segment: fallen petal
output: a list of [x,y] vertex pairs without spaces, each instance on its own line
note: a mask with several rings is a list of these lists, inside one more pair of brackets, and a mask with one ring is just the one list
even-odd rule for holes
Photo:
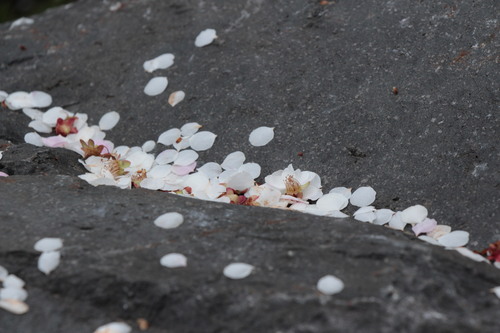
[[176,91],[172,93],[171,93],[169,97],[168,102],[172,107],[176,106],[177,104],[184,100],[185,96],[185,93],[182,91]]
[[40,133],[51,133],[52,131],[52,127],[49,126],[40,120],[32,120],[28,125],[28,127],[30,127],[34,129],[36,131]]
[[6,269],[2,266],[0,266],[0,281],[4,281],[5,279],[6,277],[7,279],[8,273],[7,269]]
[[428,213],[427,209],[423,206],[421,205],[416,205],[408,208],[402,211],[402,213],[401,218],[403,222],[412,224],[416,224],[421,222],[427,217]]
[[418,223],[412,227],[412,229],[416,236],[417,236],[423,233],[428,233],[435,229],[437,225],[437,220],[427,218],[423,220],[424,221]]
[[343,195],[348,199],[350,199],[351,195],[351,190],[350,188],[342,187],[336,187],[336,188],[331,189],[329,193],[338,193]]
[[177,139],[181,136],[181,132],[182,131],[177,128],[172,128],[162,133],[159,137],[157,141],[159,143],[161,143],[167,146],[175,143]]
[[116,126],[120,119],[120,117],[119,113],[115,111],[112,111],[107,113],[102,116],[99,122],[99,128],[104,131],[109,130],[110,130]]
[[57,268],[60,262],[60,252],[58,251],[53,251],[51,252],[43,252],[39,258],[38,261],[38,268],[39,270],[47,275],[51,272],[56,268]]
[[63,245],[63,242],[61,238],[45,238],[41,239],[35,243],[34,248],[37,251],[42,252],[46,252],[55,251],[61,249]]
[[156,70],[157,69],[164,69],[168,68],[173,65],[175,56],[173,54],[169,53],[165,53],[153,59],[144,62],[143,67],[145,71],[150,73]]
[[374,224],[379,225],[383,225],[389,222],[392,218],[394,214],[394,213],[392,210],[388,209],[379,209],[375,211],[376,218],[373,222]]
[[475,261],[480,262],[484,261],[489,263],[489,260],[483,256],[468,249],[469,248],[462,247],[458,247],[453,250],[455,250],[464,256],[469,258]]
[[213,133],[208,131],[203,131],[195,134],[189,139],[189,142],[192,149],[196,151],[204,151],[209,149],[212,147],[217,136]]
[[499,286],[492,288],[491,290],[499,299],[500,297],[500,286]]
[[178,153],[178,155],[174,162],[175,165],[182,166],[187,166],[193,163],[198,159],[199,155],[193,150],[184,150]]
[[464,246],[468,243],[469,239],[469,234],[468,232],[459,230],[460,231],[454,231],[439,238],[437,240],[440,244],[446,247],[459,247]]
[[187,259],[184,255],[177,253],[171,253],[162,257],[160,261],[161,265],[170,268],[186,267],[187,265]]
[[36,146],[41,147],[44,145],[42,139],[42,138],[38,133],[34,132],[29,132],[31,133],[27,133],[24,137],[25,142]]
[[32,25],[34,22],[35,21],[31,18],[22,17],[12,22],[9,28],[9,30],[11,30],[17,27],[25,25]]
[[244,171],[250,174],[253,179],[255,179],[259,177],[261,172],[261,168],[259,164],[251,162],[252,163],[246,163],[241,166],[238,170],[239,171]]
[[155,77],[150,80],[147,84],[144,89],[144,93],[149,96],[156,96],[162,93],[167,88],[168,82],[167,77]]
[[418,236],[418,240],[419,239],[426,242],[434,245],[441,246],[441,244],[433,238],[426,235],[420,235],[422,236]]
[[44,92],[40,91],[34,91],[30,93],[32,100],[32,107],[37,107],[42,108],[50,106],[52,103],[52,97],[48,94]]
[[322,293],[326,295],[332,295],[336,294],[340,292],[344,289],[344,283],[338,278],[332,275],[326,275],[318,280],[317,285],[317,289]]
[[177,175],[179,176],[183,176],[188,174],[195,170],[196,166],[196,162],[193,162],[193,163],[186,166],[184,166],[174,165],[172,168],[172,172]]
[[101,326],[94,331],[94,333],[130,333],[132,329],[131,328],[130,326],[124,323],[120,322],[114,322]]
[[184,220],[182,215],[180,213],[174,212],[170,212],[162,215],[156,218],[154,222],[155,225],[161,228],[168,229],[176,228],[182,224]]
[[224,268],[223,273],[227,278],[234,279],[242,279],[248,277],[252,272],[254,268],[254,266],[244,263],[231,263]]
[[4,288],[0,289],[0,300],[12,299],[20,301],[24,301],[27,299],[28,295],[27,291],[21,288]]
[[10,274],[4,279],[3,284],[4,288],[23,288],[25,284],[25,282],[14,274]]
[[198,130],[203,126],[195,122],[190,122],[192,123],[187,123],[182,126],[180,130],[183,137],[189,137],[193,135],[198,132]]
[[228,154],[224,160],[221,165],[223,169],[228,170],[232,170],[237,169],[242,166],[244,161],[245,161],[245,154],[240,151],[235,151],[235,152]]
[[206,29],[199,33],[195,40],[195,46],[198,47],[203,47],[212,43],[214,39],[218,38],[217,37],[216,32],[214,29]]
[[172,163],[177,157],[179,153],[177,150],[173,149],[169,149],[164,151],[159,154],[158,155],[155,160],[157,164],[163,165],[164,164]]
[[355,206],[360,207],[365,207],[370,205],[375,201],[376,193],[372,187],[360,187],[353,193],[352,194],[350,198],[350,203]]
[[318,208],[319,209],[325,211],[339,211],[345,208],[348,204],[348,200],[344,195],[337,193],[331,193],[324,195],[320,198],[318,200],[316,204]]
[[253,130],[250,134],[249,139],[250,144],[258,147],[267,145],[274,137],[274,128],[268,127],[263,126]]
[[154,149],[156,145],[155,141],[151,140],[147,141],[141,147],[144,152],[150,152]]
[[26,313],[29,309],[28,305],[22,301],[17,300],[13,299],[3,299],[5,300],[0,300],[0,308],[1,308],[14,314],[22,314]]

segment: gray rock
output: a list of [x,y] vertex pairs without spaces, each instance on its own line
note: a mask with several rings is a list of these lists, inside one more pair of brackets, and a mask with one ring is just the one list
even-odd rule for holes
[[[118,11],[109,11],[110,3],[82,1],[35,16],[35,25],[9,30],[9,23],[0,25],[0,55],[1,91],[42,90],[52,94],[54,103],[74,112],[86,112],[94,125],[106,111],[118,110],[122,120],[107,136],[117,144],[138,145],[190,120],[219,135],[213,148],[200,154],[201,162],[220,161],[229,153],[238,149],[263,166],[263,176],[288,165],[320,174],[325,187],[371,185],[377,192],[376,206],[400,210],[417,203],[425,205],[437,222],[471,232],[471,248],[479,249],[500,238],[498,219],[498,81],[495,47],[497,6],[494,2],[466,3],[397,1],[330,2],[325,6],[316,1],[220,1],[213,3],[194,1],[125,1]],[[338,220],[279,210],[210,203],[159,192],[90,186],[75,176],[84,172],[76,154],[64,150],[32,147],[22,143],[29,119],[18,111],[0,110],[0,148],[4,153],[0,169],[14,176],[0,179],[0,264],[27,281],[29,312],[19,317],[0,311],[1,328],[11,332],[91,332],[104,323],[124,319],[138,331],[135,320],[143,317],[151,323],[148,332],[466,332],[498,330],[497,312],[500,302],[488,289],[500,284],[500,271],[486,264],[474,262],[456,253],[419,242],[410,234],[349,220]],[[38,255],[32,246],[39,238],[63,237],[62,264],[47,277],[35,268]],[[315,291],[316,281],[325,274],[335,274],[347,284],[344,291],[330,298]],[[251,276],[238,282],[221,275],[225,264],[239,260],[257,266]],[[176,54],[174,67],[150,74],[143,71],[141,63],[167,51]],[[157,229],[152,222],[160,213],[179,210],[187,221],[176,230]],[[249,131],[263,125],[275,127],[275,138],[267,147],[252,147],[248,142]],[[168,75],[168,91],[157,97],[144,96],[142,89],[151,77]],[[189,258],[187,268],[170,269],[160,266],[159,259],[168,252],[181,252]],[[219,38],[206,48],[194,48],[194,38],[202,29],[216,28]],[[184,89],[187,98],[174,108],[167,104],[168,93]]]

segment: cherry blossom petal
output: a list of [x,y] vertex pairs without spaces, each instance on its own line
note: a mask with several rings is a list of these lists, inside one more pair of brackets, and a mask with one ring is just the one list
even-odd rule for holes
[[4,172],[0,172],[0,177],[8,177],[9,175],[8,174]]
[[389,226],[390,228],[403,231],[407,223],[402,221],[401,216],[401,212],[396,212],[392,217],[390,221],[389,222]]
[[163,179],[155,178],[144,178],[140,183],[140,187],[143,188],[153,190],[159,190],[163,188],[165,184],[165,182]]
[[171,253],[162,257],[160,261],[161,265],[170,268],[186,267],[187,265],[187,259],[183,254],[177,253]]
[[1,91],[0,89],[0,102],[2,102],[7,98],[9,94],[4,91]]
[[374,202],[375,201],[376,193],[373,188],[366,186],[368,187],[362,187],[358,188],[354,193],[353,192],[350,198],[350,203],[355,206],[360,207],[364,207],[368,206]]
[[52,103],[52,97],[48,94],[44,92],[40,91],[34,91],[30,93],[32,99],[33,105],[33,107],[37,107],[42,108],[50,106]]
[[5,279],[6,277],[7,279],[8,273],[7,269],[6,269],[2,266],[0,266],[0,281],[4,281]]
[[182,166],[187,166],[193,163],[198,159],[199,155],[193,150],[185,150],[180,152],[174,162],[175,165]]
[[184,100],[185,96],[185,95],[184,91],[176,91],[172,93],[171,93],[168,99],[168,103],[173,107],[177,105],[179,103]]
[[179,153],[177,150],[173,149],[169,149],[164,151],[159,154],[158,155],[155,160],[156,162],[157,163],[161,165],[171,163],[176,159]]
[[469,239],[469,234],[468,232],[459,230],[460,231],[453,231],[450,233],[440,237],[436,240],[442,245],[448,247],[457,247],[464,246],[468,243]]
[[212,43],[214,39],[218,38],[217,37],[216,32],[214,29],[206,29],[201,32],[198,35],[195,40],[195,46],[198,47],[203,47]]
[[101,326],[94,331],[94,333],[129,333],[133,330],[130,326],[125,323],[119,322],[113,322],[105,325]]
[[173,65],[175,57],[173,54],[169,53],[165,53],[153,59],[144,62],[143,67],[145,71],[151,73],[157,69],[166,69]]
[[436,239],[450,233],[451,231],[451,227],[446,225],[437,225],[433,230],[427,233],[427,236],[431,237],[435,239]]
[[428,213],[427,209],[424,206],[420,205],[416,205],[409,207],[402,211],[402,213],[401,218],[403,222],[412,224],[416,224],[421,222],[427,217]]
[[344,289],[344,283],[338,278],[332,275],[326,275],[318,280],[316,288],[322,293],[326,295],[332,295],[336,294],[340,292]]
[[99,122],[99,128],[104,131],[110,130],[116,126],[120,119],[120,116],[118,112],[114,111],[110,111],[102,116]]
[[316,201],[316,205],[320,210],[329,211],[339,211],[345,208],[348,204],[348,200],[344,195],[336,193],[331,193],[324,195]]
[[28,127],[30,127],[34,129],[36,131],[40,133],[51,133],[52,131],[52,127],[49,126],[40,120],[32,120],[28,125]]
[[363,222],[368,222],[372,223],[375,220],[376,216],[375,211],[377,210],[372,206],[366,206],[368,207],[363,207],[357,210],[353,215],[356,220]]
[[456,247],[458,248],[453,248],[462,255],[471,259],[478,262],[484,262],[482,261],[489,263],[489,260],[483,256],[468,249],[469,248],[461,247]]
[[250,174],[248,172],[244,171],[240,171],[235,173],[228,179],[226,186],[237,191],[243,191],[249,188],[254,185],[254,180]]
[[170,212],[161,215],[155,219],[154,224],[159,227],[161,228],[168,229],[176,228],[182,224],[184,220],[183,216],[179,213],[175,212]]
[[39,240],[35,243],[34,248],[37,251],[42,252],[46,252],[55,251],[61,249],[63,245],[63,242],[61,238],[44,238]]
[[274,128],[268,127],[263,126],[253,130],[250,134],[249,139],[250,144],[258,147],[267,145],[274,137]]
[[168,83],[167,77],[155,77],[150,80],[147,84],[144,89],[144,93],[149,96],[156,96],[164,92],[164,91],[167,87]]
[[38,260],[38,268],[39,270],[47,275],[55,269],[59,265],[60,261],[60,252],[58,251],[54,251],[50,252],[43,252],[40,256]]
[[22,111],[24,114],[33,120],[40,120],[41,122],[44,112],[41,111],[33,108],[23,108]]
[[222,172],[222,168],[218,163],[212,162],[208,162],[198,169],[198,171],[203,173],[207,175],[210,179],[218,177],[221,173]]
[[195,122],[190,122],[192,123],[187,123],[182,126],[180,130],[183,137],[189,137],[193,135],[198,132],[198,130],[203,126]]
[[342,187],[337,187],[330,190],[329,194],[330,193],[336,193],[344,195],[347,199],[350,199],[351,195],[351,190],[350,188]]
[[234,279],[242,279],[248,277],[252,272],[254,268],[252,265],[244,263],[231,263],[224,268],[223,273],[227,278]]
[[433,238],[426,235],[420,235],[422,236],[418,236],[418,240],[419,239],[423,241],[424,241],[433,245],[442,246],[440,243]]
[[241,166],[238,170],[239,171],[244,171],[248,173],[255,179],[259,177],[261,172],[261,168],[259,164],[251,162],[252,163],[246,163]]
[[151,140],[149,140],[144,143],[141,148],[144,152],[150,152],[154,149],[156,145],[155,141]]
[[389,222],[392,218],[394,214],[394,213],[392,210],[388,209],[377,209],[375,213],[376,217],[373,223],[377,225],[383,225]]
[[34,23],[34,19],[25,17],[22,17],[12,22],[9,28],[9,30],[11,30],[18,27],[26,25],[31,25]]
[[20,301],[24,301],[28,298],[28,294],[27,291],[21,288],[3,288],[1,289],[0,290],[0,300],[4,299],[12,299]]
[[173,145],[176,141],[181,135],[181,130],[177,129],[178,128],[173,128],[171,129],[166,131],[162,133],[159,137],[157,141],[159,143],[161,143],[167,146],[169,145]]
[[19,301],[14,299],[4,299],[0,300],[0,308],[10,312],[14,314],[23,314],[29,311],[29,306],[25,303],[23,301]]
[[183,176],[187,175],[196,169],[196,162],[194,162],[191,164],[186,166],[182,166],[174,165],[172,168],[172,172],[179,176]]
[[147,173],[148,175],[148,177],[157,178],[163,178],[170,174],[172,167],[172,166],[168,164],[166,165],[159,165],[155,166]]
[[221,165],[223,169],[228,170],[234,170],[240,168],[245,160],[245,154],[240,151],[236,151],[232,153],[228,154]]
[[189,148],[190,146],[189,138],[183,137],[181,137],[179,141],[178,139],[173,145],[175,149],[179,151],[185,149]]
[[60,135],[56,135],[58,136],[42,137],[41,139],[43,143],[45,146],[54,148],[61,147],[65,147],[63,146],[67,143],[67,139],[64,137]]
[[3,287],[6,288],[23,288],[25,284],[25,282],[14,274],[10,274],[4,279],[3,283]]
[[203,131],[195,134],[189,139],[189,142],[192,149],[198,151],[204,151],[209,149],[212,147],[217,136],[213,133],[208,131]]
[[500,286],[499,286],[492,288],[491,290],[499,299],[500,297]]
[[417,236],[423,233],[428,233],[435,229],[437,225],[437,220],[427,218],[423,220],[424,221],[418,223],[412,227],[412,229],[416,236]]
[[60,118],[65,119],[68,117],[74,115],[60,107],[53,107],[48,110],[43,114],[42,119],[43,122],[52,127],[55,127],[58,119]]

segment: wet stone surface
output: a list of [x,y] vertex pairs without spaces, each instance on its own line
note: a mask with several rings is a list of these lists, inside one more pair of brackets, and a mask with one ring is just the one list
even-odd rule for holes
[[[292,164],[320,174],[325,192],[336,186],[356,187],[370,185],[377,191],[376,207],[400,210],[421,203],[439,223],[470,232],[470,249],[481,249],[500,238],[498,186],[498,134],[497,5],[492,1],[477,2],[311,1],[142,1],[123,1],[120,10],[110,11],[110,3],[81,1],[34,16],[35,24],[9,30],[10,23],[0,24],[0,89],[8,92],[40,90],[51,94],[56,105],[87,114],[92,125],[107,111],[118,110],[122,119],[106,136],[116,144],[139,145],[169,129],[194,120],[218,135],[214,147],[200,154],[199,162],[222,161],[227,154],[239,149],[262,166],[262,176]],[[30,311],[20,317],[0,310],[1,332],[90,332],[110,321],[125,321],[138,333],[137,318],[145,318],[151,326],[147,332],[419,332],[470,332],[499,330],[497,315],[500,302],[489,290],[500,284],[500,270],[417,240],[410,231],[404,233],[348,219],[340,220],[281,210],[220,204],[140,189],[124,190],[108,187],[93,187],[76,177],[84,172],[76,154],[67,150],[34,147],[23,143],[30,119],[19,111],[0,109],[0,170],[12,176],[0,179],[0,264],[26,281]],[[47,277],[38,270],[34,243],[45,236],[63,238],[61,265]],[[344,281],[345,289],[335,296],[321,295],[315,288],[318,278],[331,273]],[[238,260],[256,266],[250,277],[232,281],[222,275],[223,267]],[[142,63],[168,51],[176,56],[173,67],[150,74],[143,71]],[[265,147],[252,147],[248,142],[249,132],[260,126],[275,127],[275,139]],[[183,213],[185,221],[178,229],[162,230],[152,224],[156,217],[171,210]],[[154,98],[142,92],[151,77],[166,75],[169,81],[166,92]],[[187,268],[168,269],[160,265],[160,257],[173,251],[188,257]],[[203,48],[194,48],[194,38],[205,28],[217,29],[218,40]],[[167,103],[169,93],[184,89],[187,98],[173,108]]]

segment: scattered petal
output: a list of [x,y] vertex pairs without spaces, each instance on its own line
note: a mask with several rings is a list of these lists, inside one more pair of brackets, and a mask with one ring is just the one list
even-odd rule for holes
[[60,252],[58,251],[53,251],[51,252],[43,252],[40,256],[38,260],[38,268],[39,270],[47,275],[51,272],[56,268],[57,268],[60,262]]
[[418,223],[412,227],[412,229],[416,236],[417,236],[423,233],[428,233],[435,229],[437,225],[437,220],[433,219],[426,218],[421,222]]
[[213,133],[208,131],[203,131],[195,134],[189,139],[190,146],[193,150],[198,151],[204,151],[209,149],[212,147],[217,136]]
[[149,96],[156,96],[162,93],[167,88],[168,82],[167,77],[155,77],[150,80],[147,84],[144,89],[144,93]]
[[441,246],[441,244],[433,238],[426,235],[417,236],[419,237],[417,238],[421,240],[427,242],[434,245]]
[[141,147],[144,152],[150,152],[154,149],[156,145],[155,141],[151,140],[147,141]]
[[116,126],[120,119],[120,117],[119,113],[115,111],[112,111],[107,113],[102,116],[99,122],[99,128],[104,131],[110,130]]
[[162,133],[159,137],[157,141],[159,143],[161,143],[167,146],[172,145],[179,139],[181,135],[181,131],[177,128],[173,128],[171,129],[166,131]]
[[258,147],[267,145],[274,137],[274,128],[268,127],[263,126],[253,130],[250,134],[249,139],[250,144]]
[[451,231],[451,227],[446,225],[437,225],[433,230],[427,233],[427,236],[431,237],[434,239],[436,239],[450,233]]
[[7,269],[6,269],[2,266],[0,266],[0,281],[4,281],[5,279],[6,277],[7,279],[8,273]]
[[188,174],[195,170],[196,166],[196,162],[192,162],[194,163],[184,166],[174,165],[172,168],[172,172],[179,176],[183,176]]
[[183,137],[189,137],[193,135],[198,132],[198,130],[203,126],[195,122],[190,122],[192,123],[187,123],[182,126],[180,130]]
[[392,210],[388,209],[377,209],[375,213],[376,217],[373,223],[377,225],[383,225],[389,222],[392,218],[394,214],[394,213]]
[[203,173],[209,177],[209,179],[215,178],[219,176],[220,175],[222,171],[222,167],[217,163],[213,162],[208,162],[198,169],[198,171]]
[[22,17],[12,22],[9,28],[9,30],[11,30],[17,27],[25,25],[32,25],[34,22],[35,21],[31,18]]
[[499,299],[500,297],[500,286],[499,286],[492,288],[491,290]]
[[185,95],[184,91],[176,91],[172,93],[171,93],[169,97],[168,102],[172,107],[176,106],[177,104],[184,100],[185,96]]
[[255,179],[259,177],[261,172],[261,168],[259,164],[255,163],[251,162],[253,163],[246,163],[241,166],[238,170],[239,171],[244,171],[250,174],[253,179]]
[[438,238],[437,241],[442,245],[448,247],[459,247],[464,246],[468,243],[469,239],[469,233],[465,231],[459,231],[454,231],[447,234]]
[[51,133],[52,131],[52,127],[51,127],[40,120],[32,120],[28,125],[28,127],[30,127],[34,129],[36,131],[40,133]]
[[174,162],[175,165],[182,166],[187,166],[193,163],[198,159],[199,155],[193,150],[185,150],[180,152]]
[[403,231],[407,224],[407,223],[402,221],[401,216],[401,212],[396,212],[392,217],[390,221],[389,222],[389,226],[390,228]]
[[44,113],[42,117],[42,121],[49,126],[54,127],[55,127],[59,118],[65,119],[68,117],[73,116],[73,114],[67,111],[60,107],[53,107],[48,110]]
[[468,249],[469,248],[462,247],[458,247],[453,249],[455,250],[464,256],[469,258],[475,261],[480,262],[484,261],[489,263],[489,260],[483,256]]
[[6,98],[4,102],[10,110],[16,110],[25,108],[44,107],[49,106],[52,102],[51,96],[45,93],[40,91],[35,91],[30,93],[19,91],[11,94]]
[[360,207],[365,207],[370,205],[375,201],[376,193],[372,187],[360,187],[353,193],[352,194],[350,198],[350,203],[355,206]]
[[22,301],[17,300],[13,299],[3,299],[5,300],[0,300],[0,308],[1,308],[14,314],[22,314],[26,313],[29,309],[28,305]]
[[42,138],[38,133],[34,132],[29,132],[31,133],[27,133],[24,137],[25,142],[36,146],[41,147],[44,145],[42,139]]
[[161,265],[170,268],[186,267],[187,265],[187,259],[183,254],[175,253],[171,253],[162,257],[160,261]]
[[228,170],[232,170],[237,169],[242,166],[244,161],[245,161],[245,154],[240,151],[236,151],[232,153],[228,154],[221,165],[223,169]]
[[227,278],[234,279],[242,279],[248,277],[252,272],[254,268],[254,266],[244,263],[231,263],[224,268],[223,273]]
[[227,187],[231,188],[237,191],[244,191],[254,185],[254,180],[250,174],[248,172],[244,171],[240,171],[235,173],[227,180]]
[[173,54],[169,53],[165,53],[153,59],[144,62],[143,67],[145,71],[151,73],[157,69],[166,69],[173,65],[175,57]]
[[329,193],[338,193],[343,195],[348,199],[350,199],[351,195],[351,190],[350,188],[342,187],[336,187],[336,188],[331,189]]
[[375,213],[376,209],[372,206],[366,206],[368,207],[363,207],[358,209],[353,215],[356,220],[363,222],[368,222],[372,223],[376,218],[376,214]]
[[156,218],[154,222],[155,225],[161,228],[168,229],[176,228],[182,224],[184,220],[183,216],[179,213],[175,212],[170,212],[162,215]]
[[113,322],[99,327],[94,333],[130,333],[132,329],[131,328],[130,326],[124,323],[120,322]]
[[44,112],[41,111],[33,108],[23,108],[22,111],[24,114],[33,120],[42,120],[42,119]]
[[9,175],[8,174],[4,172],[0,172],[0,177],[8,177]]
[[214,29],[206,29],[199,33],[195,40],[195,46],[198,47],[203,47],[212,43],[214,39],[218,38],[217,37],[216,32]]
[[3,288],[1,289],[0,290],[0,300],[4,299],[14,299],[20,301],[24,301],[27,299],[28,295],[27,291],[21,288]]
[[338,278],[332,275],[326,275],[318,280],[317,285],[317,289],[322,293],[326,295],[332,295],[336,294],[340,292],[344,289],[344,283]]
[[41,239],[35,243],[34,248],[37,251],[42,252],[46,252],[55,251],[61,249],[63,245],[63,243],[62,239],[58,238],[44,238],[42,239]]
[[11,274],[4,279],[3,284],[4,288],[23,288],[25,284],[25,282],[21,279],[15,275]]
[[179,153],[177,150],[173,149],[169,149],[164,151],[159,154],[158,155],[155,160],[156,162],[157,163],[161,165],[171,163],[176,159]]
[[4,91],[0,91],[0,103],[4,101],[8,96],[8,94]]
[[424,206],[420,205],[414,205],[402,211],[402,213],[401,218],[403,222],[412,224],[416,224],[421,222],[427,217],[428,213],[427,209]]
[[33,105],[33,107],[37,107],[42,108],[50,106],[52,103],[52,97],[48,94],[44,92],[40,91],[34,91],[30,93],[32,99]]
[[331,193],[324,195],[318,199],[316,205],[320,210],[327,211],[339,211],[345,208],[348,204],[348,200],[344,195],[337,193]]

